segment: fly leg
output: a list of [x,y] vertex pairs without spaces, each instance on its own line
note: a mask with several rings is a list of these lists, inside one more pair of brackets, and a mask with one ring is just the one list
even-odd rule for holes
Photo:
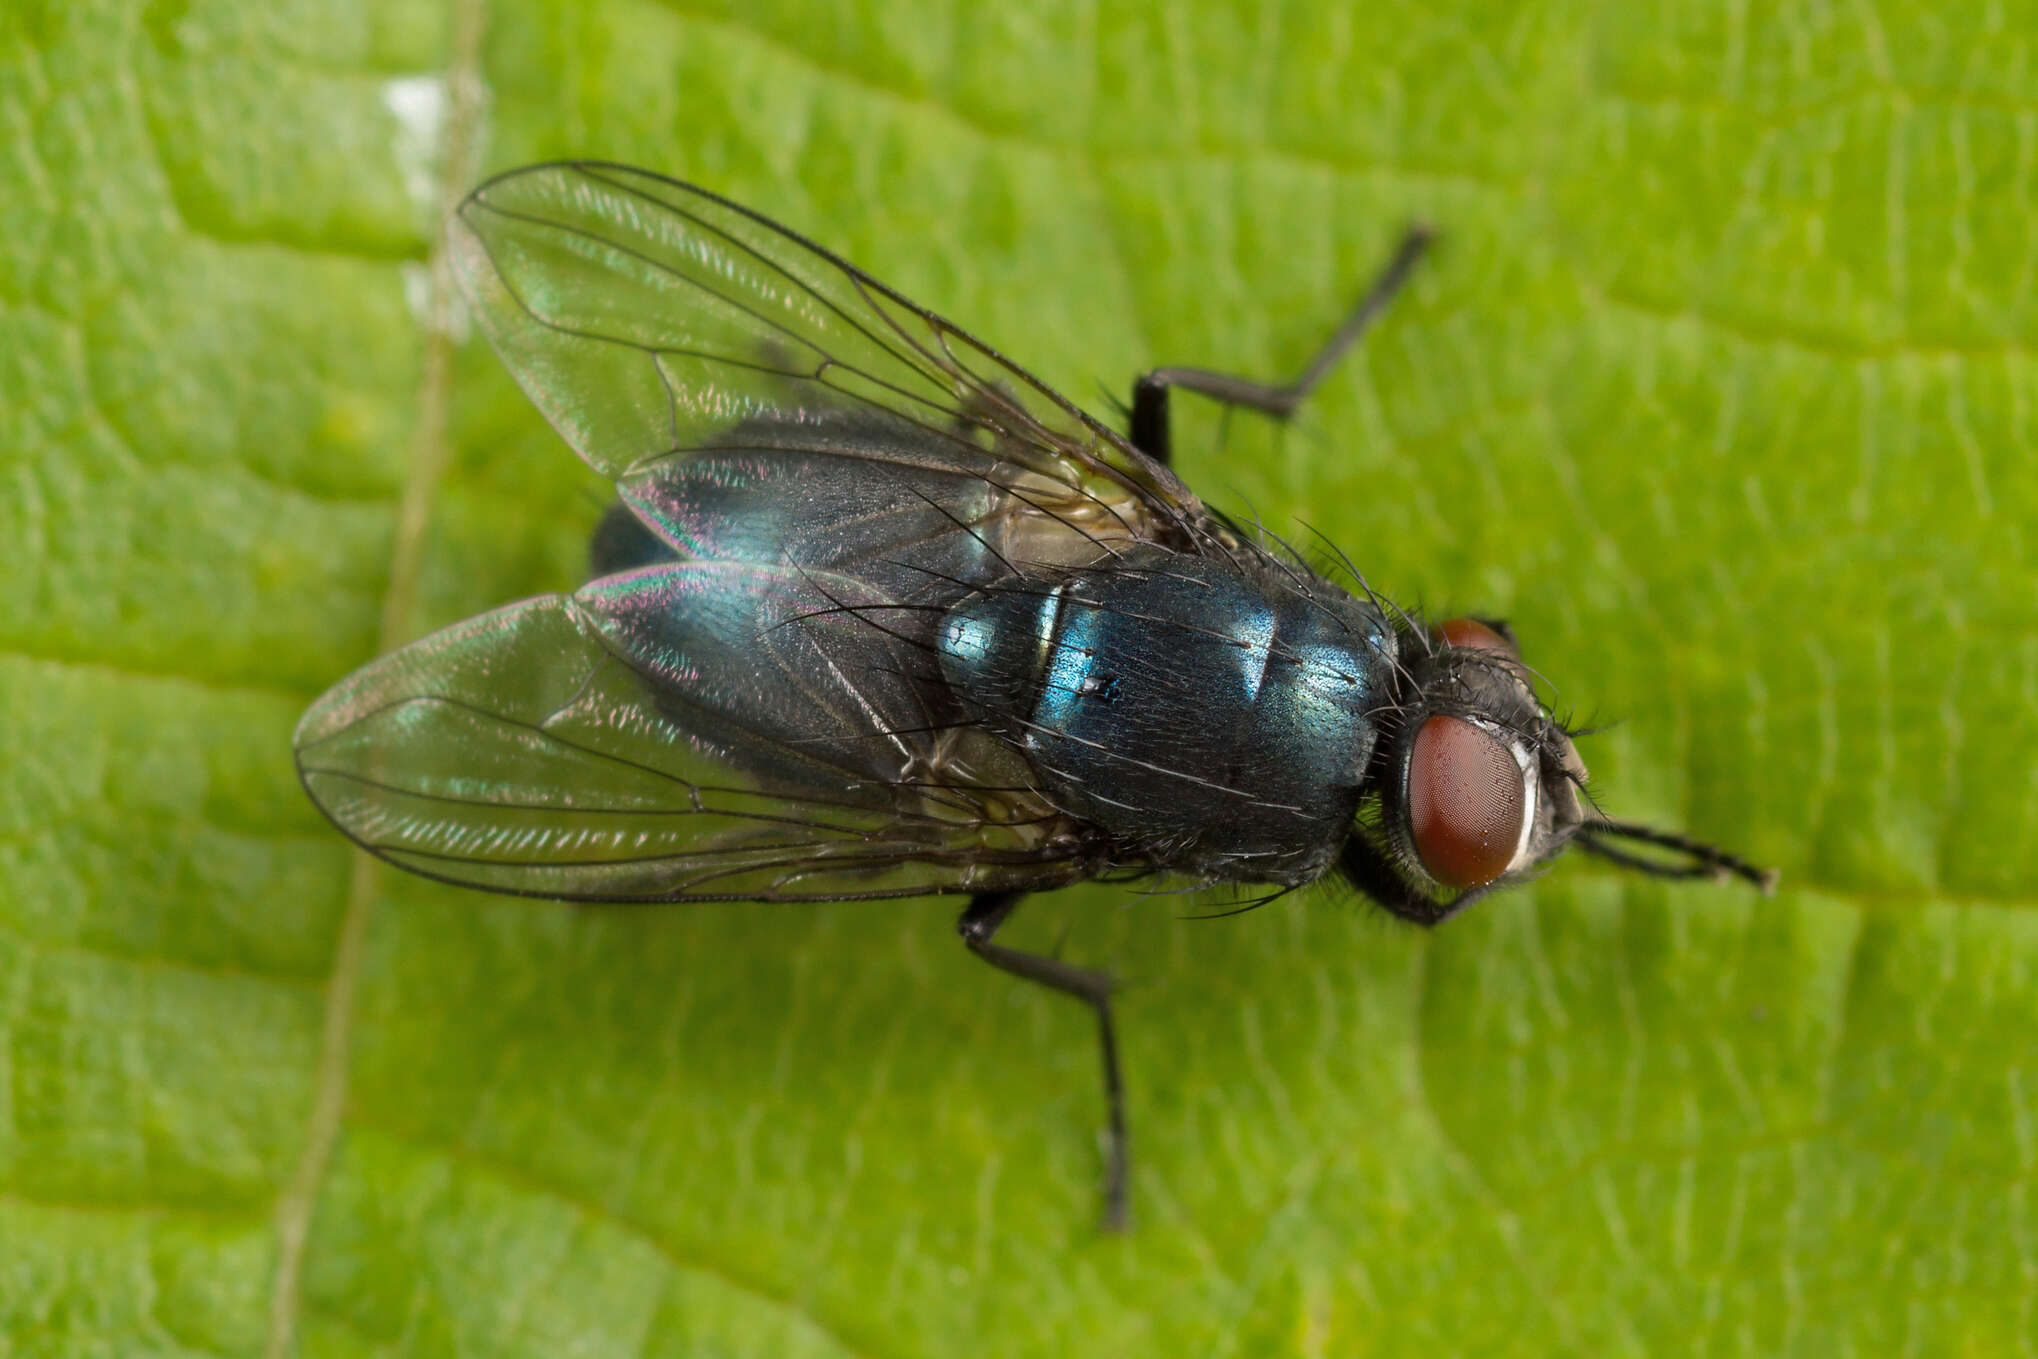
[[1098,1020],[1108,1115],[1104,1226],[1107,1231],[1122,1231],[1127,1223],[1128,1167],[1122,1085],[1110,1001],[1115,984],[1109,973],[1077,967],[1053,957],[1025,952],[992,943],[992,937],[1020,902],[1021,892],[1001,892],[976,895],[958,919],[957,929],[970,951],[994,967],[1078,999],[1091,1006]]
[[1435,927],[1485,895],[1485,889],[1476,889],[1462,893],[1452,900],[1440,901],[1427,897],[1414,887],[1396,870],[1388,856],[1373,844],[1362,831],[1355,829],[1347,838],[1340,855],[1340,867],[1349,881],[1368,897],[1398,918],[1425,927]]
[[1251,408],[1279,419],[1288,419],[1401,289],[1435,236],[1429,226],[1417,224],[1407,230],[1389,261],[1339,329],[1295,380],[1285,385],[1259,382],[1243,377],[1187,367],[1158,368],[1138,378],[1134,385],[1129,434],[1132,445],[1164,465],[1172,461],[1168,399],[1171,388],[1179,387],[1208,396],[1224,404]]

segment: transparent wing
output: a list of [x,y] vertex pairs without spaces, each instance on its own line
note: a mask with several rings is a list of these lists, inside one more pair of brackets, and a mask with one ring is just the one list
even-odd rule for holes
[[[1189,551],[1229,551],[1234,543],[1176,478],[994,351],[801,237],[705,191],[640,170],[600,163],[560,163],[513,171],[483,185],[461,206],[452,232],[455,261],[482,328],[535,403],[588,463],[609,476],[640,516],[685,554],[781,558],[788,540],[762,516],[701,513],[699,487],[726,492],[762,467],[801,485],[826,475],[820,465],[852,457],[866,500],[890,470],[913,488],[890,530],[915,542],[967,533],[1018,565],[1093,560],[1117,542],[1146,539]],[[806,531],[839,555],[800,558],[814,565],[839,566],[859,544]]]
[[1019,757],[974,728],[943,725],[915,674],[914,651],[862,612],[868,590],[853,579],[741,564],[680,563],[606,577],[575,594],[524,601],[438,632],[359,671],[323,696],[301,720],[295,740],[301,779],[317,804],[349,837],[384,859],[428,876],[498,892],[590,900],[817,899],[1050,886],[1081,876],[1070,824],[1035,796]]

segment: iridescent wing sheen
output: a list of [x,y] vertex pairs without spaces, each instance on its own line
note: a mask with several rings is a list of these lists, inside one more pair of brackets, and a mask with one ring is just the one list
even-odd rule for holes
[[690,562],[645,568],[600,579],[574,594],[526,600],[446,629],[367,666],[324,695],[304,716],[295,737],[300,774],[313,799],[354,841],[386,860],[423,875],[499,892],[584,900],[823,899],[1052,886],[1084,875],[1079,835],[1034,793],[1018,755],[986,734],[928,711],[924,653],[873,621],[871,591],[853,578],[743,563]]
[[936,633],[947,607],[976,588],[1031,589],[1035,573],[1092,563],[1142,541],[1192,553],[1251,553],[1170,474],[988,348],[799,237],[705,192],[624,166],[566,163],[513,172],[484,185],[459,209],[451,251],[480,326],[538,407],[664,547],[654,552],[625,532],[596,538],[607,575],[577,592],[514,605],[424,639],[347,679],[308,711],[296,736],[301,774],[313,798],[347,834],[379,856],[420,873],[486,889],[584,900],[807,899],[1046,887],[1092,873],[1100,861],[1092,835],[1053,806],[1018,750],[965,719],[939,679]]
[[[711,193],[640,170],[600,163],[561,163],[513,171],[483,185],[461,207],[452,230],[453,258],[482,328],[531,398],[587,463],[614,479],[624,500],[684,555],[779,560],[793,547],[808,565],[840,567],[943,536],[973,536],[1006,566],[1091,561],[1121,542],[1148,540],[1189,552],[1234,552],[1237,542],[1175,477],[996,352],[799,236]],[[804,487],[837,528],[852,514],[865,534],[818,532],[802,517],[796,539],[734,498],[757,475]],[[874,506],[888,477],[902,484],[895,504]],[[701,487],[717,500],[712,514],[701,507]]]

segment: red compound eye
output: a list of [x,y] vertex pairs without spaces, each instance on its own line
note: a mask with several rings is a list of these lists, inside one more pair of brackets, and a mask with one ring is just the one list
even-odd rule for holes
[[1483,886],[1503,874],[1516,855],[1528,811],[1528,791],[1522,770],[1508,746],[1484,729],[1461,718],[1436,714],[1425,721],[1415,736],[1408,764],[1406,796],[1410,832],[1421,863],[1437,881],[1458,890]]
[[1436,631],[1443,641],[1454,647],[1492,651],[1516,660],[1520,659],[1516,646],[1494,628],[1476,619],[1462,617],[1445,620],[1437,625]]

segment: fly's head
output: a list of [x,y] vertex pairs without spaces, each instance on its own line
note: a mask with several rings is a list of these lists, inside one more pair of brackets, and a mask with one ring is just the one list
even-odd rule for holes
[[[1371,774],[1377,791],[1370,817],[1348,839],[1341,866],[1355,884],[1394,914],[1423,923],[1437,923],[1493,890],[1523,879],[1573,844],[1639,872],[1666,877],[1742,877],[1768,890],[1774,877],[1730,855],[1679,835],[1605,819],[1584,795],[1586,771],[1569,732],[1539,700],[1512,633],[1502,622],[1456,617],[1414,637],[1403,655],[1397,704],[1385,724]],[[1605,843],[1612,838],[1649,844],[1669,854],[1637,854]]]

